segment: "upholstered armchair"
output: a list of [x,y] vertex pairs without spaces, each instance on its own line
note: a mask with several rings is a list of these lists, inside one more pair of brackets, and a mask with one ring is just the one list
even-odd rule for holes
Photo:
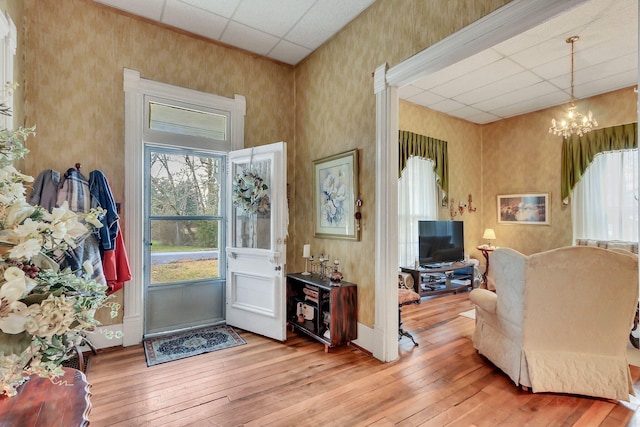
[[577,394],[629,401],[629,394],[634,395],[631,377],[626,356],[627,341],[638,301],[638,259],[636,255],[592,247],[571,246],[527,256],[509,248],[498,248],[491,254],[491,266],[496,292],[485,289],[473,289],[469,296],[476,305],[476,327],[473,338],[475,348],[504,372],[517,384],[531,388],[533,392],[556,392]]

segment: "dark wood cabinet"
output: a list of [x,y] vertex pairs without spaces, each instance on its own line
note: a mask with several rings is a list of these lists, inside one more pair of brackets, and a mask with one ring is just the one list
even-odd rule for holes
[[323,343],[327,353],[331,347],[347,344],[357,338],[357,284],[342,281],[339,286],[332,286],[327,278],[322,278],[317,275],[304,275],[297,273],[287,275],[287,323],[293,329],[304,333]]

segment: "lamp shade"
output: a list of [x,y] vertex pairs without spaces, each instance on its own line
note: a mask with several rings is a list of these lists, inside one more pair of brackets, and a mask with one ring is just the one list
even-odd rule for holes
[[483,235],[483,239],[488,240],[495,240],[496,238],[496,236],[494,230],[489,228],[485,230]]

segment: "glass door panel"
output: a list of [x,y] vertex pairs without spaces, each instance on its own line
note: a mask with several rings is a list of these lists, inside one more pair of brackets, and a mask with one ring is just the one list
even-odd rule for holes
[[232,186],[234,195],[232,215],[233,233],[233,239],[232,246],[238,248],[271,249],[271,202],[270,198],[271,190],[271,177],[272,159],[258,159],[251,158],[248,162],[232,163]]
[[225,156],[180,149],[161,148],[146,146],[147,176],[146,261],[145,282],[146,299],[145,336],[186,328],[224,322],[225,284],[225,264],[219,261],[225,238],[223,213],[224,172]]
[[150,222],[151,247],[150,280],[150,285],[215,278],[220,278],[219,250],[218,235],[222,225],[220,220],[205,220],[155,219]]

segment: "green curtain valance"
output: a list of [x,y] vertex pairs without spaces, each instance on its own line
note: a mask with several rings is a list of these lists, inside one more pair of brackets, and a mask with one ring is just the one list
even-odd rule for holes
[[576,135],[563,139],[561,171],[561,195],[564,204],[568,203],[570,194],[596,155],[603,152],[638,148],[638,135],[637,122],[628,124],[594,130],[580,137]]
[[443,204],[447,204],[448,192],[448,165],[447,142],[433,138],[407,131],[399,130],[399,165],[398,176],[400,177],[410,156],[416,156],[434,161],[434,171],[439,180],[438,184],[444,193]]

